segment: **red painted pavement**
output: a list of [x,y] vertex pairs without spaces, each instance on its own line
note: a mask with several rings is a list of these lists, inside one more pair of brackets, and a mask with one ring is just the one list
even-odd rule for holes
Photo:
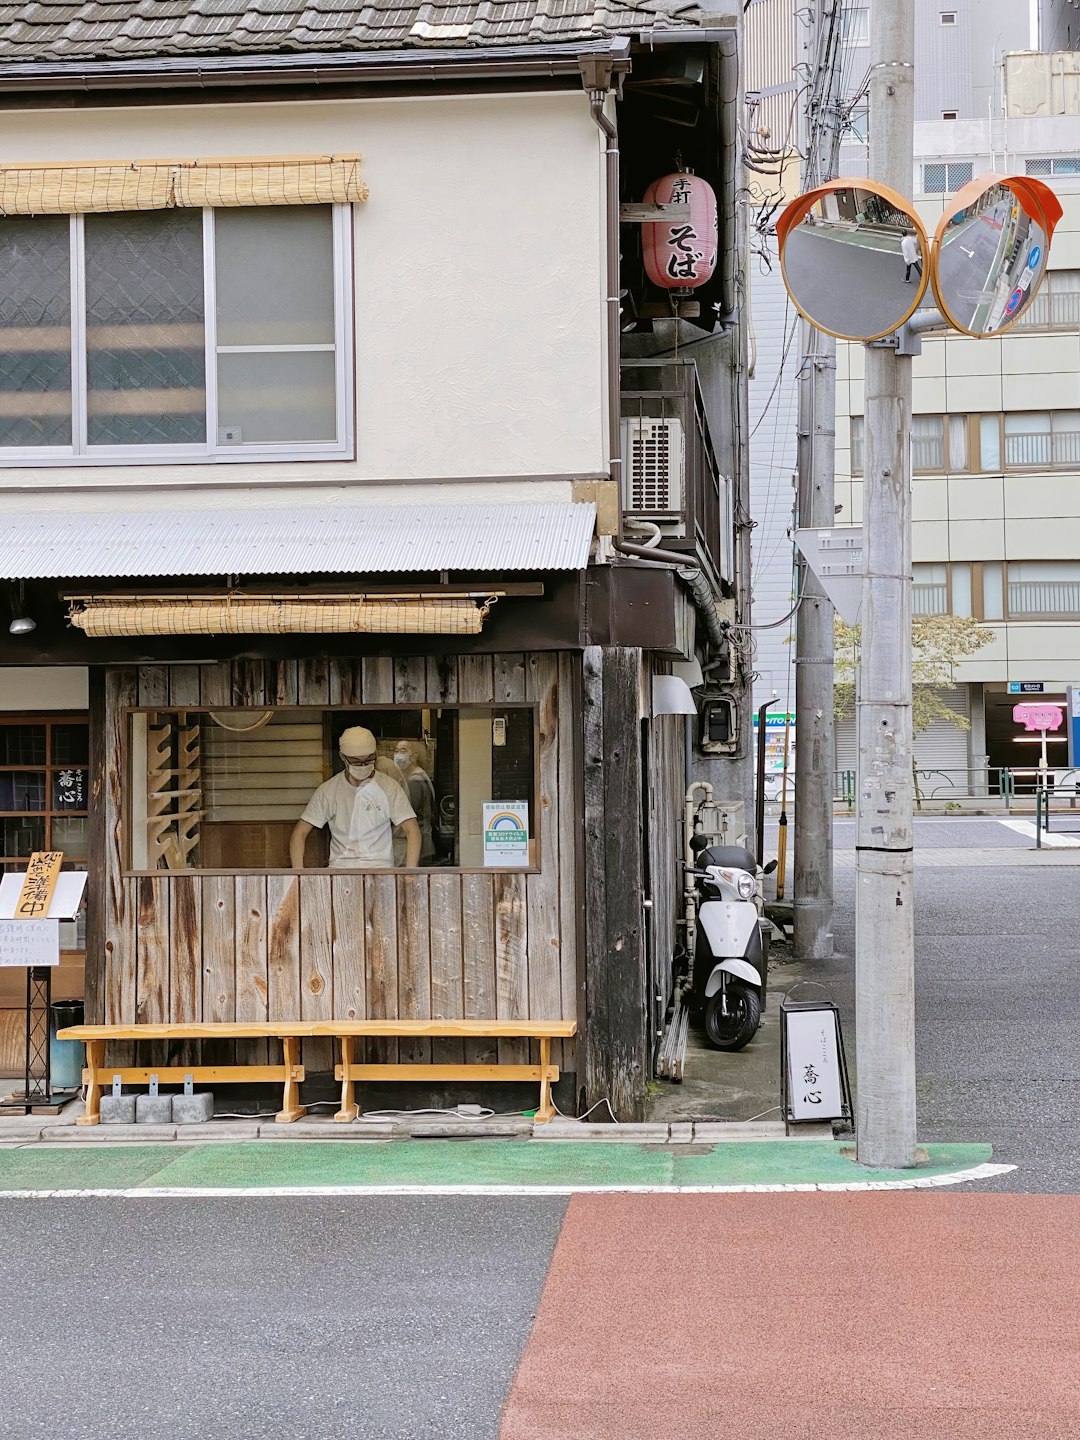
[[532,1332],[505,1408],[499,1440],[743,1440],[964,1440],[974,1436],[1008,1440],[1080,1438],[1080,1197],[925,1192],[867,1193],[804,1194],[576,1196],[570,1204]]

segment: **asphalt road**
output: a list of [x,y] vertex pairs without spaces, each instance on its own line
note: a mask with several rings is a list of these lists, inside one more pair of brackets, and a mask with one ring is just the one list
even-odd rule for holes
[[6,1201],[0,1214],[0,1437],[11,1440],[264,1440],[495,1440],[502,1405],[530,1327],[567,1201],[558,1198],[265,1198],[259,1199]]
[[[1075,1278],[1080,1190],[1080,868],[1022,864],[1023,837],[987,819],[917,822],[920,843],[956,854],[995,845],[1017,852],[1017,864],[917,869],[917,984],[920,1138],[989,1141],[1016,1172],[965,1191],[905,1194],[523,1197],[5,1199],[0,1207],[0,1440],[254,1440],[275,1434],[310,1440],[559,1440],[653,1440],[661,1434],[942,1440],[996,1433],[1038,1440],[1080,1432],[1074,1377],[1080,1368]],[[853,1037],[854,872],[837,871],[836,959],[818,972],[840,1000],[847,1034]]]
[[855,235],[847,229],[820,222],[812,226],[800,225],[792,232],[785,247],[784,266],[788,286],[803,310],[826,328],[841,334],[869,336],[892,330],[906,314],[917,292],[917,284],[904,282],[905,265],[901,258],[899,236],[864,232]]
[[[1080,867],[1018,866],[916,867],[916,1016],[919,1136],[925,1141],[980,1139],[993,1143],[996,1160],[1017,1165],[1018,1171],[990,1183],[993,1188],[1032,1192],[1080,1192]],[[837,869],[834,915],[837,959],[822,966],[822,976],[840,1003],[846,1036],[854,1036],[855,872]],[[961,850],[989,846],[1027,851],[1032,842],[991,818],[916,820],[916,841],[920,848]],[[853,843],[853,825],[845,821],[836,826],[837,846]]]

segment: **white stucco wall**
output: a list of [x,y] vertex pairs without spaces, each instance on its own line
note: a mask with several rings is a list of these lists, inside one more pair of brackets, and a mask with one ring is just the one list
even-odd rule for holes
[[[173,491],[209,486],[225,491],[262,482],[287,483],[282,502],[316,487],[364,486],[367,501],[391,498],[379,482],[490,477],[568,477],[601,473],[606,463],[604,360],[603,189],[601,145],[583,93],[484,96],[9,112],[4,121],[4,163],[361,152],[371,199],[355,211],[356,460],[268,464],[0,468],[0,494],[23,507],[28,485],[45,504],[47,491],[75,487]],[[490,500],[498,486],[446,486],[446,498]]]

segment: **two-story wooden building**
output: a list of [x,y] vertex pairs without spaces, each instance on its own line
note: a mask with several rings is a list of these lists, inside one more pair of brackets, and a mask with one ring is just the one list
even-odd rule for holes
[[[608,1097],[621,1117],[639,1115],[677,935],[679,817],[693,756],[684,717],[654,712],[653,678],[676,670],[733,702],[735,724],[710,777],[740,799],[746,770],[745,647],[727,641],[746,620],[748,533],[736,178],[737,19],[706,28],[697,9],[664,0],[599,11],[583,4],[274,7],[35,1],[0,21],[0,578],[11,604],[0,644],[0,819],[4,868],[47,846],[90,870],[85,931],[67,935],[61,990],[78,991],[84,958],[88,1020],[491,1015],[578,1018],[579,1041],[561,1057],[580,1106]],[[338,767],[338,739],[356,724],[372,730],[386,759],[406,739],[431,785],[423,864],[414,869],[333,869],[312,840],[303,870],[290,867],[288,836],[313,791]],[[641,222],[625,211],[657,177],[683,167],[708,180],[720,200],[720,257],[715,276],[680,307],[644,277]],[[490,838],[503,811],[524,824],[528,848],[509,858]],[[309,1041],[308,1073],[331,1068],[329,1050]]]

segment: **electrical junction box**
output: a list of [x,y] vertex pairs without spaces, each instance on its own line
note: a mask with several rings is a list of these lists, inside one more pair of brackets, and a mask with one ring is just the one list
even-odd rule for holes
[[734,752],[738,743],[738,720],[734,697],[707,692],[699,702],[699,749],[706,754],[729,754]]

